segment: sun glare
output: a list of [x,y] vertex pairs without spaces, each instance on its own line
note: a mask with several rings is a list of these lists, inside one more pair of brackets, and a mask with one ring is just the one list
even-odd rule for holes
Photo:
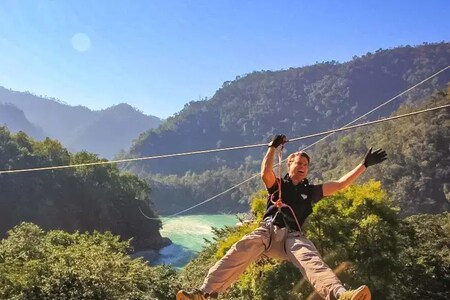
[[83,52],[88,51],[91,45],[90,39],[86,34],[82,33],[76,33],[72,38],[72,45],[74,49],[80,52]]

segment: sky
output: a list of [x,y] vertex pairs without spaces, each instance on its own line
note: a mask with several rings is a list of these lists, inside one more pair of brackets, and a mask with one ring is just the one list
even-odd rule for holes
[[100,0],[91,1],[85,0],[0,0],[0,86],[18,91],[28,91],[34,94],[58,99],[70,105],[81,105],[97,110],[125,102],[150,115],[166,118],[180,111],[186,103],[211,97],[226,82],[254,71],[269,70],[273,71],[333,60],[344,62],[368,52],[405,45],[450,41],[450,0],[347,1],[337,0],[294,1],[234,0],[136,0],[130,1]]

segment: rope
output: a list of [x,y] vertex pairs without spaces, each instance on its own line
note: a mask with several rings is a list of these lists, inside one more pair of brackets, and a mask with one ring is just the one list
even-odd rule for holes
[[[255,174],[255,175],[245,180],[240,183],[235,185],[228,189],[220,193],[201,202],[193,206],[176,213],[170,215],[165,217],[167,217],[170,218],[191,210],[206,203],[211,201],[220,196],[225,194],[230,191],[250,181],[258,176],[260,174]],[[145,215],[143,216],[149,219],[153,220],[156,218],[153,218],[149,217]]]
[[[152,156],[137,158],[95,162],[69,165],[55,166],[21,169],[5,170],[1,170],[0,174],[7,174],[29,172],[52,170],[56,170],[72,168],[120,163],[127,162],[147,160],[189,155],[211,153],[215,152],[226,151],[250,148],[265,146],[267,146],[266,142],[260,144],[256,144],[239,146],[224,148],[204,150],[171,154]],[[449,104],[418,111],[372,121],[351,126],[347,126],[355,122],[353,121],[340,128],[294,138],[286,142],[290,142],[307,139],[323,135],[331,134],[356,128],[375,124],[393,120],[411,116],[423,113],[441,109],[450,107],[450,104]]]
[[278,188],[278,199],[274,205],[280,209],[281,209],[283,203],[282,200],[282,190],[281,186],[282,182],[282,163],[280,163],[284,160],[282,158],[282,153],[284,149],[284,145],[282,144],[278,150],[278,174],[277,178]]
[[257,147],[262,146],[267,144],[260,144],[248,145],[240,146],[214,149],[195,151],[170,154],[151,156],[146,157],[134,158],[115,160],[103,161],[88,163],[75,164],[69,165],[55,166],[43,167],[24,169],[8,170],[4,170],[0,171],[0,174],[5,174],[25,172],[42,171],[51,170],[55,170],[80,167],[92,166],[114,164],[128,162],[147,160],[166,158],[199,154],[211,153],[216,152],[234,150],[249,148]]

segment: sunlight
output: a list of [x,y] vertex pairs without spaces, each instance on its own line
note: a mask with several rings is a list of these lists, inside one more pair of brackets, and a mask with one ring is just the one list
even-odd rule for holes
[[77,33],[72,37],[71,41],[72,43],[72,47],[76,50],[80,52],[85,52],[90,49],[91,44],[89,36],[83,33]]

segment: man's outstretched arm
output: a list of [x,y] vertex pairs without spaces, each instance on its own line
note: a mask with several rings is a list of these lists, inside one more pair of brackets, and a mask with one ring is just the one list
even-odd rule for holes
[[351,185],[355,180],[359,178],[362,173],[370,166],[383,162],[387,157],[386,151],[379,149],[373,152],[371,147],[366,154],[363,161],[357,166],[352,170],[342,177],[337,181],[331,181],[323,184],[323,192],[324,196],[329,196]]
[[273,171],[273,165],[274,157],[276,152],[276,148],[285,143],[286,141],[286,136],[282,135],[276,135],[268,145],[268,149],[262,161],[261,168],[261,177],[267,189],[271,188],[276,182],[276,177]]

